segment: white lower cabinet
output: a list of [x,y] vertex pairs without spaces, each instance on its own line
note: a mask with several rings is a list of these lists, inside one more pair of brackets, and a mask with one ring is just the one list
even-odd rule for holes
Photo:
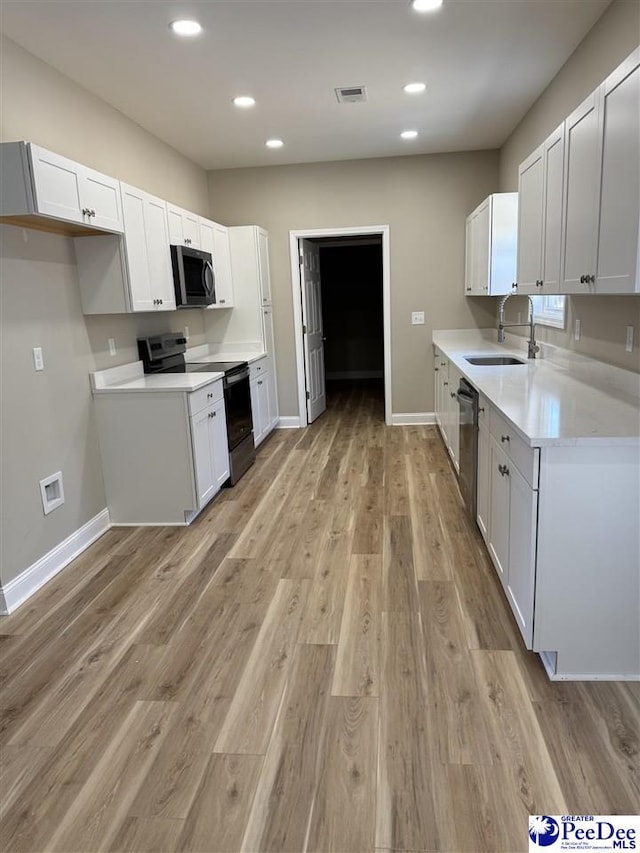
[[274,418],[273,413],[275,409],[275,387],[268,356],[250,365],[250,387],[254,436],[254,442],[257,447],[274,428],[277,417]]
[[488,543],[489,529],[490,490],[490,440],[488,423],[489,417],[489,405],[485,398],[480,395],[479,400],[478,418],[479,422],[478,437],[477,478],[477,523],[484,540]]
[[455,469],[459,472],[459,408],[457,398],[457,391],[461,378],[461,374],[436,347],[435,354],[434,380],[435,404],[435,418]]
[[216,380],[195,391],[171,390],[137,391],[115,390],[95,394],[94,398],[108,507],[112,523],[123,525],[185,524],[189,522],[219,490],[229,476],[229,459],[222,380]]
[[[537,485],[538,449],[528,447],[495,409],[490,409],[488,435],[485,427],[483,440],[488,442],[489,464],[478,465],[478,495],[488,495],[488,502],[482,508],[483,518],[488,534],[486,538],[489,552],[517,622],[527,648],[532,649],[535,576],[536,571],[535,550],[538,499]],[[478,503],[478,516],[481,511],[480,497]]]
[[218,402],[204,409],[191,418],[191,433],[193,445],[194,463],[198,508],[202,508],[219,490],[230,474],[225,417],[224,400]]

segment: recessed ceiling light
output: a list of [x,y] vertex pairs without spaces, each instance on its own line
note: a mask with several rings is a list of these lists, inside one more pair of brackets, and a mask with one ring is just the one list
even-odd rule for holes
[[250,96],[239,96],[233,99],[233,103],[238,107],[246,108],[254,106],[256,102],[254,98]]
[[418,93],[425,91],[426,87],[425,83],[417,82],[407,84],[403,87],[404,91],[411,94]]
[[412,0],[412,5],[415,11],[422,12],[433,11],[437,9],[442,6],[444,0]]
[[405,130],[400,134],[402,139],[407,140],[415,139],[418,135],[418,132],[415,130]]
[[266,146],[270,148],[279,148],[283,146],[284,144],[282,140],[280,139],[271,139],[266,141]]
[[171,30],[176,34],[182,36],[194,36],[198,34],[202,31],[202,27],[196,20],[176,20],[170,24]]

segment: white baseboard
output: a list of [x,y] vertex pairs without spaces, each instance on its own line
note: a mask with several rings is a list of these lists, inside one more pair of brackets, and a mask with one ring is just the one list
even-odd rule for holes
[[432,425],[436,423],[435,418],[435,413],[431,412],[424,413],[396,413],[392,414],[391,425]]
[[0,614],[7,615],[13,611],[87,548],[111,527],[109,511],[105,508],[19,575],[4,586],[0,587]]
[[281,416],[279,419],[277,429],[292,429],[301,428],[301,425],[299,416]]

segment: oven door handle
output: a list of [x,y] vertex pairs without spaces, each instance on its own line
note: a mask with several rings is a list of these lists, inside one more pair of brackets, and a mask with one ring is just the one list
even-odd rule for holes
[[249,372],[247,368],[246,370],[233,374],[225,376],[225,385],[229,387],[245,380],[249,378]]

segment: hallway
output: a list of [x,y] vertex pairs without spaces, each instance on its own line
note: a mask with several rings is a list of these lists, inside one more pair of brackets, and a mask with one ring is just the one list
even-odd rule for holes
[[429,851],[505,853],[528,850],[528,814],[634,814],[640,801],[638,683],[549,683],[537,656],[526,652],[479,534],[466,516],[449,462],[435,427],[385,427],[383,399],[373,389],[332,393],[327,412],[305,431],[279,430],[259,449],[256,464],[234,489],[225,490],[189,528],[114,528],[16,612],[0,622],[2,731],[0,743],[1,847],[2,851],[319,851]]

